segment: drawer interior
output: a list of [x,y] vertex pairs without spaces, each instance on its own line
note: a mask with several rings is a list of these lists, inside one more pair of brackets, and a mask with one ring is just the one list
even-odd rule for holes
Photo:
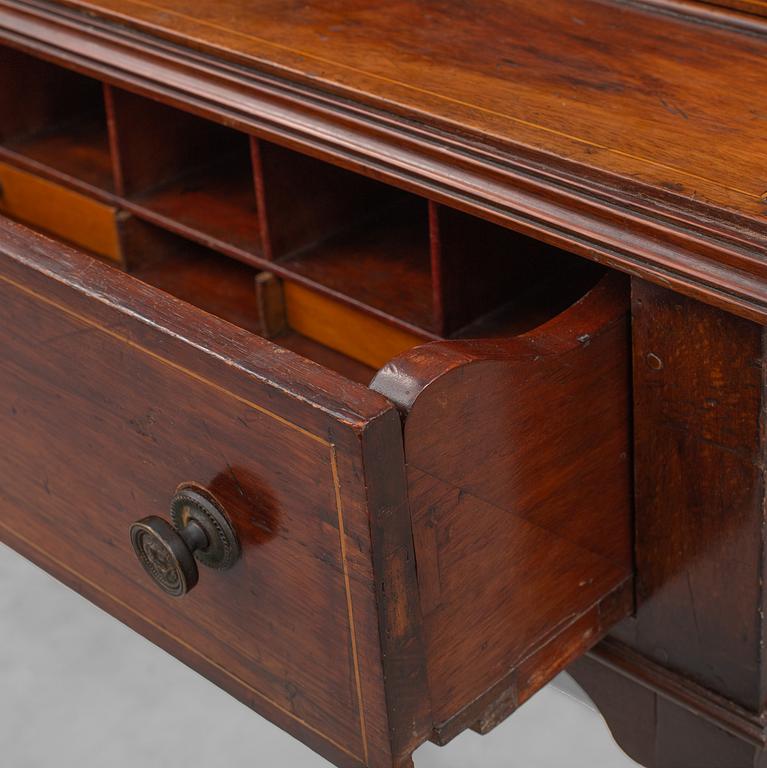
[[[589,290],[602,274],[599,267],[520,234],[373,179],[277,145],[210,119],[6,48],[0,51],[0,99],[9,100],[0,115],[0,160],[107,204],[116,217],[117,242],[101,253],[136,277],[364,383],[389,359],[420,343],[449,338],[508,336],[526,331],[554,316]],[[45,229],[49,218],[15,204],[9,215]],[[80,236],[69,226],[65,237],[92,250],[93,237]]]

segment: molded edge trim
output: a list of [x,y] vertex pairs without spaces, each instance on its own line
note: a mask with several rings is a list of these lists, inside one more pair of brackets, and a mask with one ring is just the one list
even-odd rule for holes
[[0,0],[0,41],[140,93],[156,95],[173,104],[316,157],[371,176],[508,227],[577,254],[662,285],[755,321],[767,321],[767,272],[762,257],[767,245],[767,228],[748,216],[690,201],[672,193],[516,145],[490,147],[481,136],[460,136],[452,126],[418,124],[418,117],[395,114],[336,93],[324,92],[285,78],[219,60],[107,22],[37,0]]

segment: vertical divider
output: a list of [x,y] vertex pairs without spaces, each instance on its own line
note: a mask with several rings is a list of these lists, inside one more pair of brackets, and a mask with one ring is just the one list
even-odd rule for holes
[[251,139],[248,135],[213,120],[126,90],[110,87],[107,91],[109,132],[118,194],[123,198],[125,207],[138,215],[194,241],[244,261],[252,257],[261,258],[261,239],[259,231],[259,217],[252,165]]
[[432,295],[433,331],[444,337],[446,328],[445,315],[445,303],[443,257],[441,242],[439,222],[439,205],[432,200],[428,200],[428,220],[430,268]]
[[121,194],[128,197],[144,193],[193,170],[205,161],[211,138],[218,126],[214,123],[195,117],[183,111],[118,88],[110,88],[110,105],[115,154],[122,182]]
[[125,183],[122,168],[122,164],[120,156],[119,137],[119,131],[117,123],[118,117],[116,113],[114,99],[114,88],[109,84],[105,82],[102,84],[108,135],[109,139],[109,148],[115,192],[118,196],[125,196]]
[[267,194],[262,155],[263,142],[255,136],[249,135],[249,142],[254,189],[259,227],[259,233],[262,256],[269,261],[274,261],[274,252],[272,246],[269,219],[267,212]]
[[[114,88],[108,83],[102,82],[109,146],[109,152],[115,193],[118,197],[122,197],[126,194],[119,153],[117,119],[114,103]],[[116,213],[116,226],[119,258],[116,263],[126,272],[131,270],[134,251],[130,242],[132,235],[133,218],[129,213],[119,206]]]

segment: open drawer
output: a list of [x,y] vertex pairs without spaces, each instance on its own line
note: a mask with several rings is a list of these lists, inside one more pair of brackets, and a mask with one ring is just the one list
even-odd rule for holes
[[[563,313],[518,338],[433,342],[406,352],[378,372],[370,389],[21,225],[0,218],[0,431],[0,534],[6,542],[340,766],[407,766],[414,748],[428,738],[444,742],[467,726],[487,731],[631,611],[628,439],[629,412],[625,293],[621,276],[608,275]],[[175,492],[183,483],[194,483],[220,507],[236,532],[240,555],[227,571],[200,567],[199,584],[181,599],[167,595],[141,569],[129,542],[129,526],[149,514],[166,518]]]

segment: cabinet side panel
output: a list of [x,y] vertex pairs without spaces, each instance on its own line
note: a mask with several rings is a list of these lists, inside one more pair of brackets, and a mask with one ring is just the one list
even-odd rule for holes
[[620,627],[615,634],[646,656],[753,711],[762,708],[761,656],[764,501],[763,494],[763,331],[760,326],[637,280],[632,291],[634,362],[638,617]]

